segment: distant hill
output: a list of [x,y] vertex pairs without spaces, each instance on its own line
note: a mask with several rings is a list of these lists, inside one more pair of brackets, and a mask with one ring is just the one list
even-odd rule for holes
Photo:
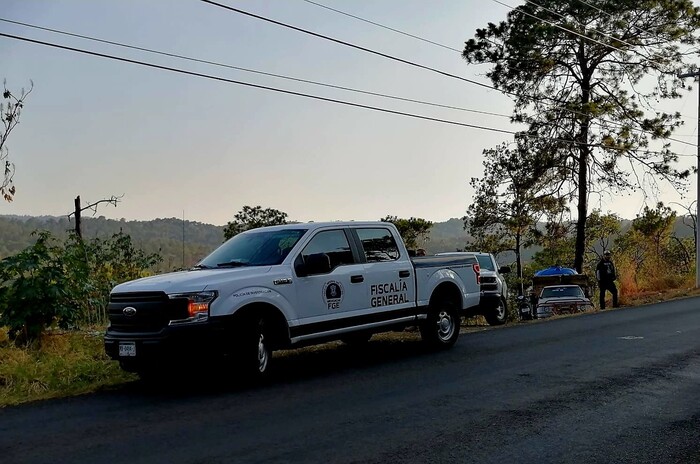
[[[86,217],[82,218],[82,226],[83,237],[87,239],[97,237],[105,238],[121,231],[130,235],[135,245],[148,252],[159,252],[164,259],[158,270],[163,271],[183,266],[183,241],[184,243],[184,262],[186,266],[192,265],[224,241],[223,227],[206,224],[174,218],[168,218],[140,221],[112,220],[101,216],[96,218]],[[69,231],[74,229],[74,223],[65,217],[0,216],[0,258],[14,254],[33,243],[35,239],[31,233],[37,230],[47,230],[53,235],[63,239],[67,236]]]
[[[83,217],[83,234],[84,238],[107,237],[121,230],[130,235],[136,246],[148,252],[159,252],[164,259],[158,270],[164,271],[183,266],[183,224],[184,232],[185,266],[193,265],[223,242],[223,226],[218,226],[174,218],[166,218],[143,221],[112,220],[102,216],[95,218]],[[0,258],[12,255],[33,243],[35,239],[31,234],[36,230],[47,230],[57,237],[65,238],[74,227],[74,223],[65,217],[0,215]],[[430,238],[425,247],[430,254],[464,249],[469,239],[467,232],[463,229],[463,219],[453,218],[443,222],[435,223],[431,231]],[[678,238],[693,237],[693,228],[684,224],[682,217],[677,220],[674,230]],[[528,261],[538,249],[534,247],[523,252],[524,261]],[[498,257],[501,263],[510,263],[514,258],[511,253]],[[623,231],[630,227],[632,221],[622,220]]]

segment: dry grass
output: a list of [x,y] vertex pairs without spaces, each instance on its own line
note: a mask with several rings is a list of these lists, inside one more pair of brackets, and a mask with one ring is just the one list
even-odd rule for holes
[[111,385],[119,384],[134,379],[134,376],[122,372],[116,363],[111,361],[104,355],[102,336],[96,332],[63,332],[53,331],[43,336],[41,340],[30,346],[24,347],[17,347],[8,340],[6,330],[0,330],[0,407],[42,399],[70,396],[93,391]]

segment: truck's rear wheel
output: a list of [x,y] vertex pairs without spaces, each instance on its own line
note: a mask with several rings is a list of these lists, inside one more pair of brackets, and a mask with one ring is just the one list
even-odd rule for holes
[[432,306],[428,313],[428,317],[420,327],[422,339],[432,348],[449,348],[454,345],[459,336],[460,328],[460,317],[458,312],[454,305],[448,301],[444,301],[440,303]]
[[489,325],[502,325],[506,323],[507,319],[507,304],[505,299],[500,299],[497,307],[488,312],[485,316],[486,320]]

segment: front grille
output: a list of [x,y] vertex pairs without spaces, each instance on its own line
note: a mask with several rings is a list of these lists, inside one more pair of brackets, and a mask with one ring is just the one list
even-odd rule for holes
[[481,282],[483,283],[496,284],[496,277],[492,276],[482,276],[481,278]]
[[[171,299],[163,292],[131,292],[129,293],[119,293],[111,295],[108,310],[111,331],[131,333],[140,333],[157,332],[168,325],[170,320],[184,319],[188,317],[186,299]],[[136,311],[130,315],[123,310],[130,307]]]

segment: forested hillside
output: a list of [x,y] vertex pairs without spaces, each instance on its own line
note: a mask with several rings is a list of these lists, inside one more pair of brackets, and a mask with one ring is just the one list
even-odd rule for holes
[[[163,261],[156,270],[160,272],[183,267],[183,220],[177,218],[157,219],[146,221],[111,220],[101,216],[97,218],[83,217],[83,235],[86,239],[97,237],[107,237],[121,230],[132,237],[134,245],[149,253],[157,252],[163,257]],[[12,255],[33,243],[36,239],[31,235],[34,230],[47,230],[59,238],[65,238],[74,227],[74,223],[65,217],[0,216],[0,258]],[[224,241],[223,227],[191,221],[184,221],[185,266],[191,266]],[[470,238],[463,227],[462,219],[454,218],[447,221],[434,223],[425,247],[429,253],[433,253],[463,250]],[[694,230],[683,222],[684,218],[678,217],[673,231],[678,238],[692,237]],[[524,258],[526,262],[541,248],[536,246],[524,250]],[[498,258],[501,263],[510,263],[513,258],[512,254],[504,253]],[[628,229],[632,222],[624,220],[620,225],[623,231]]]
[[[184,265],[189,266],[193,264],[223,242],[223,227],[184,220],[184,241],[183,239],[183,219],[172,218],[156,219],[149,221],[139,221],[113,220],[101,216],[96,218],[82,217],[82,226],[83,237],[87,239],[98,237],[105,238],[121,231],[131,236],[134,245],[148,253],[158,253],[163,257],[163,261],[155,270],[160,272],[183,267],[183,240],[184,242]],[[65,238],[74,227],[74,222],[62,217],[0,216],[0,259],[16,253],[33,243],[37,238],[31,235],[33,231],[46,230],[58,238]]]

